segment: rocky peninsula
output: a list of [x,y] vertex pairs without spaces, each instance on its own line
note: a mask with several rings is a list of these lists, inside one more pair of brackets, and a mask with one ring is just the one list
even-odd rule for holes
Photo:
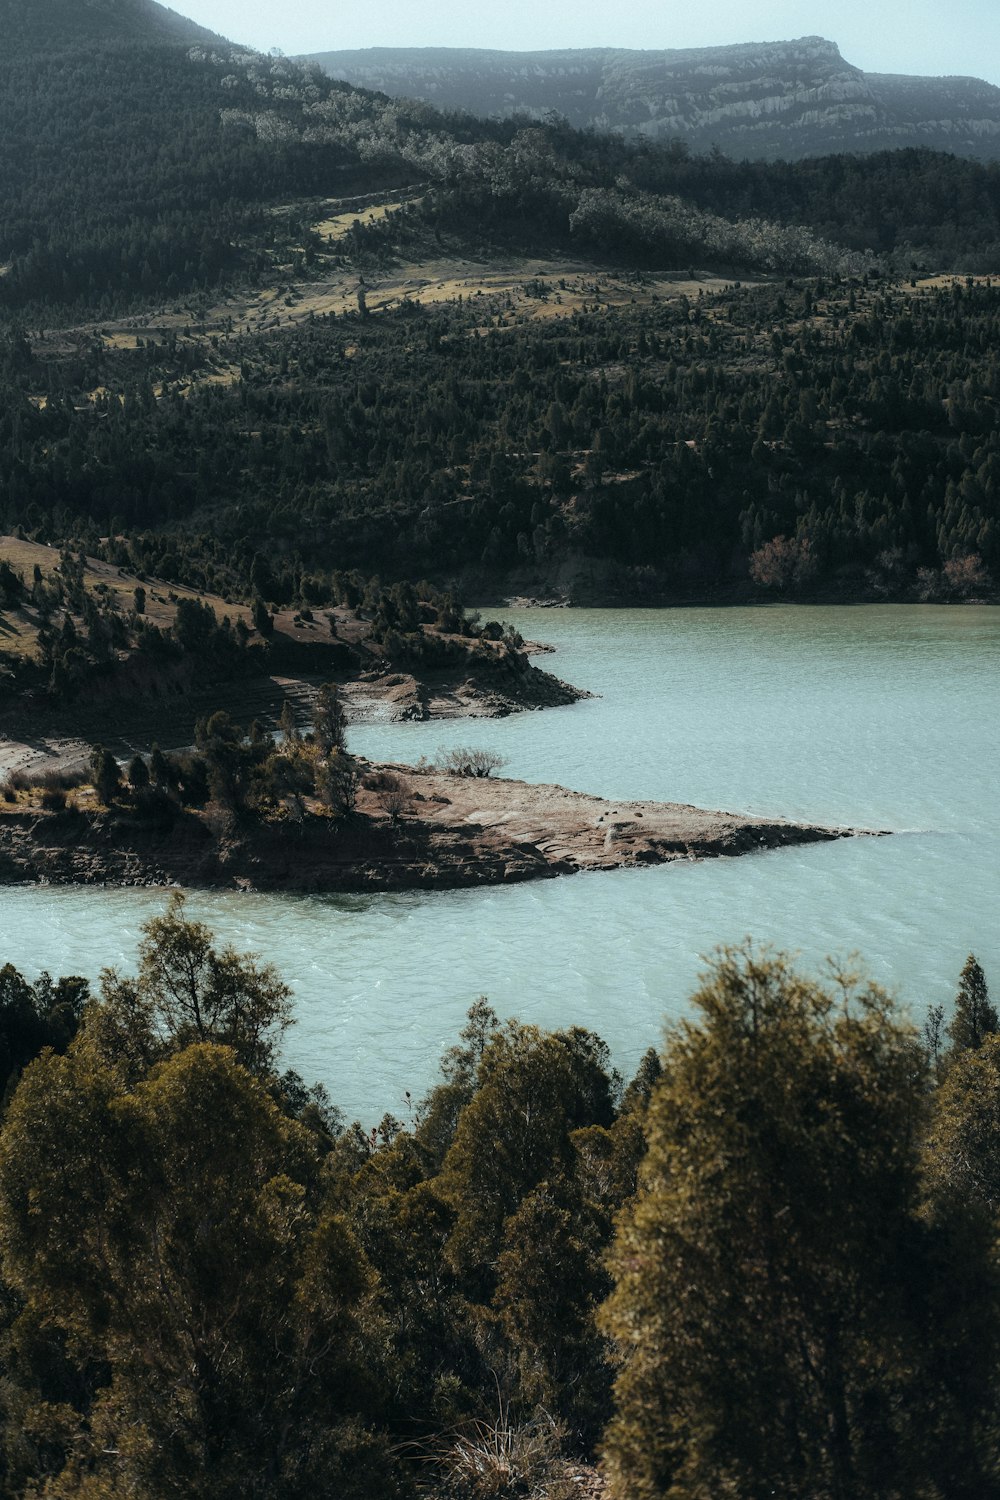
[[124,805],[105,809],[78,805],[53,812],[12,807],[0,814],[0,884],[29,883],[162,886],[259,891],[364,892],[459,888],[541,879],[590,870],[606,870],[738,855],[841,838],[857,832],[700,809],[682,804],[609,800],[550,786],[404,767],[365,765],[355,812],[335,819],[307,809],[294,816],[233,818],[179,808],[167,817],[149,818]]

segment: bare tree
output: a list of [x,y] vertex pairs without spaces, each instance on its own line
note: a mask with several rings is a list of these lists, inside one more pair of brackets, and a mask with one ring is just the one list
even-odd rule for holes
[[506,757],[494,751],[481,747],[456,747],[441,754],[438,762],[441,770],[449,773],[466,777],[487,778],[495,771],[500,769],[508,763]]

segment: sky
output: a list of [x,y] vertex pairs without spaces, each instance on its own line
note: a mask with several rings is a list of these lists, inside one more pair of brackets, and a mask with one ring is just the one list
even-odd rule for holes
[[708,46],[819,35],[837,42],[846,60],[868,71],[936,75],[965,73],[1000,85],[1000,0],[760,0],[713,0],[710,5],[663,0],[498,0],[491,4],[468,0],[298,0],[277,5],[271,0],[166,0],[174,8],[202,25],[263,50],[276,46],[288,54],[382,46],[443,46],[535,50],[571,47],[663,48]]

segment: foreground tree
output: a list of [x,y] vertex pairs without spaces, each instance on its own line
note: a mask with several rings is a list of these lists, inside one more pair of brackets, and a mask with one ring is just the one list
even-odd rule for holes
[[[995,1492],[994,1445],[983,1438],[996,1355],[990,1269],[981,1237],[956,1229],[957,1203],[922,1215],[919,1144],[928,1102],[927,1061],[914,1036],[879,988],[836,973],[827,986],[797,976],[784,958],[746,948],[721,953],[693,999],[700,1019],[682,1025],[669,1037],[664,1073],[648,1109],[649,1148],[638,1197],[621,1221],[612,1263],[617,1285],[603,1316],[621,1354],[615,1415],[605,1440],[613,1494],[621,1500],[737,1495],[743,1500],[844,1500],[972,1496]],[[944,1292],[961,1284],[964,1304],[985,1313],[978,1329]]]
[[0,1099],[13,1086],[21,1069],[46,1046],[62,1053],[78,1030],[82,1010],[89,997],[87,980],[76,976],[67,976],[55,981],[45,972],[32,984],[9,963],[0,968]]
[[958,1197],[981,1206],[985,1213],[1000,1226],[1000,1035],[988,1035],[979,1047],[960,1050],[936,1094],[933,1126],[928,1151],[928,1174],[935,1194]]
[[232,1048],[237,1059],[255,1075],[272,1075],[282,1036],[291,1022],[291,992],[272,966],[229,948],[218,948],[208,927],[187,917],[183,894],[173,893],[164,914],[150,919],[143,927],[138,976],[133,980],[108,969],[102,976],[101,1000],[87,1012],[83,1039],[108,1061],[144,1070],[154,1062],[195,1042],[215,1042]]
[[369,1424],[381,1403],[372,1371],[372,1276],[345,1221],[321,1210],[311,1189],[316,1174],[311,1135],[286,1117],[227,1049],[199,1044],[167,1060],[136,1086],[122,1090],[119,1078],[79,1049],[62,1058],[48,1054],[27,1069],[0,1141],[0,1214],[5,1276],[22,1300],[23,1312],[12,1333],[17,1379],[5,1402],[18,1432],[8,1434],[5,1449],[14,1479],[46,1481],[47,1496],[292,1500],[327,1492],[353,1500],[378,1500],[398,1494],[389,1452]]
[[985,974],[974,955],[970,954],[962,968],[955,1003],[955,1014],[947,1030],[955,1053],[978,1049],[988,1036],[1000,1030],[1000,1018],[990,1000]]

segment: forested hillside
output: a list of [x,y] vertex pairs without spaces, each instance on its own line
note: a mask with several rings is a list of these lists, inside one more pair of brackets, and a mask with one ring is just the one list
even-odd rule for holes
[[[85,548],[200,588],[246,591],[255,553],[273,558],[272,602],[306,601],[302,579],[342,569],[500,590],[516,583],[626,600],[765,588],[846,597],[985,597],[998,566],[995,430],[997,294],[987,274],[1000,266],[1000,169],[920,151],[756,166],[574,130],[560,122],[480,121],[357,91],[298,64],[217,44],[169,45],[153,37],[6,53],[0,65],[0,300],[4,402],[0,420],[0,517],[10,531]],[[954,286],[931,275],[942,270],[979,276]],[[494,268],[507,267],[505,292],[489,291]]]
[[556,126],[526,128],[523,122],[483,122],[358,92],[294,63],[221,46],[186,48],[153,42],[88,42],[56,57],[43,50],[5,53],[0,71],[0,305],[42,325],[65,319],[68,306],[102,316],[114,308],[267,274],[282,252],[302,258],[312,202],[422,182],[437,187],[433,204],[444,222],[486,229],[501,243],[536,249],[560,244],[627,263],[738,265],[797,272],[856,269],[852,256],[870,252],[906,269],[913,258],[957,270],[990,270],[1000,244],[1000,171],[924,152],[747,169],[716,157],[690,158],[685,149],[633,145]]
[[381,315],[312,318],[284,332],[218,339],[214,354],[230,381],[184,375],[192,346],[142,338],[140,349],[101,351],[46,364],[23,347],[8,349],[0,447],[7,476],[2,522],[46,539],[79,534],[89,550],[137,569],[225,593],[249,591],[253,560],[267,538],[269,601],[317,603],[330,596],[330,569],[465,581],[467,589],[559,585],[589,597],[688,596],[723,586],[876,598],[982,597],[1000,568],[1000,456],[994,412],[999,393],[1000,288],[978,283],[885,288],[835,281],[750,286],[658,303],[637,279],[636,306],[608,311],[596,276],[580,310],[561,318],[559,284],[529,284],[527,302],[553,315],[529,322],[496,298]]
[[0,34],[6,59],[29,52],[54,53],[75,49],[84,44],[147,41],[156,39],[189,42],[221,39],[177,12],[152,0],[32,0],[0,0]]

